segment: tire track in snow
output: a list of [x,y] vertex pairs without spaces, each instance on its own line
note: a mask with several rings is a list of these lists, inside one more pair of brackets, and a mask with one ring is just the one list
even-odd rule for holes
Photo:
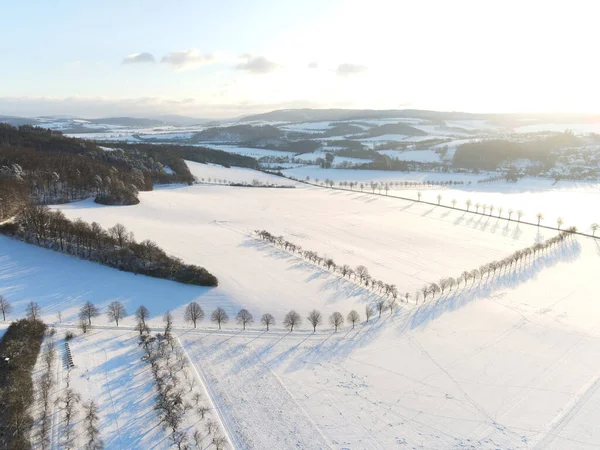
[[596,392],[600,389],[600,372],[587,382],[584,386],[546,427],[540,434],[532,446],[533,450],[545,450],[557,437],[561,438],[560,433],[571,421],[579,412]]

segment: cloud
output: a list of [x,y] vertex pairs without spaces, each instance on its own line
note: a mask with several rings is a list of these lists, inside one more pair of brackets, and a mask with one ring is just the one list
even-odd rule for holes
[[339,76],[349,76],[358,74],[363,72],[367,70],[367,67],[363,65],[347,63],[339,65],[336,70],[336,74]]
[[236,70],[244,71],[255,74],[265,74],[273,72],[281,68],[281,66],[267,59],[263,56],[254,56],[247,54],[241,56],[245,61],[235,66]]
[[122,64],[129,64],[150,63],[155,63],[155,58],[151,53],[145,52],[140,53],[135,53],[129,55],[123,59]]
[[170,52],[161,59],[161,63],[169,64],[177,70],[180,70],[214,63],[217,61],[217,57],[215,53],[207,54],[202,54],[198,49],[189,49],[191,50],[175,51]]
[[314,61],[315,62],[311,62],[308,64],[308,68],[311,69],[317,69],[319,66],[318,62]]

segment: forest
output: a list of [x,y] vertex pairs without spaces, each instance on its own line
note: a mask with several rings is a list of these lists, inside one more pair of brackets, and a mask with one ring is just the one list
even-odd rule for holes
[[138,192],[152,190],[155,185],[177,183],[192,184],[194,179],[183,159],[204,163],[214,163],[226,166],[234,165],[255,168],[258,162],[253,158],[201,147],[141,144],[114,143],[115,148],[100,147],[95,142],[66,137],[59,132],[28,125],[16,127],[0,123],[0,221],[11,218],[27,204],[60,204],[93,197],[97,203],[116,205],[130,205],[139,203]]
[[490,170],[496,170],[500,164],[507,160],[526,159],[540,162],[546,169],[554,166],[558,157],[555,150],[565,146],[576,145],[580,140],[568,131],[553,136],[526,142],[515,142],[504,140],[489,140],[462,144],[456,150],[453,161],[453,167],[460,168]]
[[18,450],[31,448],[29,432],[33,423],[30,408],[34,399],[34,393],[32,371],[38,356],[46,328],[44,324],[36,318],[29,317],[12,323],[0,341],[0,406],[0,448]]

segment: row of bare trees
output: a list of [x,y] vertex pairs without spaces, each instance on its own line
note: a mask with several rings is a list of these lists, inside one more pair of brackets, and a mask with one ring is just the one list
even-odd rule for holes
[[[99,427],[99,409],[97,403],[93,400],[86,402],[82,402],[82,397],[76,390],[71,387],[70,378],[70,372],[67,372],[66,383],[66,387],[62,390],[62,394],[56,401],[60,414],[60,430],[59,435],[61,449],[69,450],[83,448],[86,450],[103,450],[104,446]],[[78,428],[77,419],[81,411],[83,414],[83,420]],[[78,442],[78,438],[84,440],[83,447],[81,441]],[[83,426],[83,430],[79,430],[80,426]]]
[[[457,278],[452,277],[442,278],[438,283],[429,283],[422,287],[419,293],[423,295],[423,301],[426,301],[428,297],[433,300],[437,295],[442,296],[446,292],[451,292],[454,288],[459,289],[462,283],[465,288],[470,281],[473,286],[478,279],[480,283],[486,282],[491,278],[493,280],[497,273],[501,274],[514,268],[516,270],[520,265],[532,262],[532,258],[544,253],[550,249],[558,245],[571,237],[576,230],[574,226],[562,231],[557,235],[544,241],[514,252],[510,255],[500,260],[484,264],[477,268],[470,271],[463,271]],[[418,302],[418,293],[417,295],[417,304]]]
[[50,448],[51,444],[50,438],[51,424],[51,394],[54,383],[54,365],[56,358],[56,349],[54,341],[50,340],[44,347],[42,354],[42,372],[37,381],[38,400],[40,405],[41,416],[39,420],[38,437],[39,447],[45,450]]
[[31,407],[34,401],[34,382],[32,376],[33,368],[36,362],[47,327],[39,320],[22,319],[14,322],[9,326],[0,341],[0,449],[26,449],[31,448],[30,438],[33,421],[31,414]]
[[353,268],[346,264],[337,264],[331,257],[325,256],[320,256],[317,252],[303,249],[302,247],[286,240],[283,236],[276,236],[265,230],[255,230],[255,234],[261,239],[285,250],[294,253],[315,264],[322,266],[335,273],[339,273],[345,278],[352,280],[367,288],[369,288],[375,293],[388,299],[391,304],[395,305],[399,301],[408,301],[410,294],[406,293],[402,295],[394,284],[389,284],[376,279],[369,274],[369,270],[363,264]]
[[[144,350],[144,359],[150,366],[156,390],[156,400],[154,408],[158,414],[162,425],[168,431],[173,444],[180,450],[193,448],[202,449],[206,447],[207,443],[212,443],[217,450],[225,449],[226,440],[219,428],[218,423],[209,416],[210,409],[202,402],[203,396],[197,387],[195,378],[186,369],[188,362],[183,350],[172,335],[173,317],[169,311],[163,317],[165,324],[164,332],[154,337],[145,323],[149,315],[142,309],[138,313],[140,334],[138,343]],[[184,429],[183,422],[186,414],[194,410],[204,424],[204,433],[197,427],[191,435]]]
[[138,243],[131,232],[121,224],[117,224],[105,230],[96,222],[89,224],[79,219],[75,221],[68,220],[61,211],[53,211],[45,206],[30,206],[21,211],[16,220],[16,225],[6,228],[6,232],[27,242],[96,262],[121,270],[159,278],[164,278],[183,283],[205,286],[218,286],[218,279],[203,267],[186,264],[179,259],[167,255],[154,241],[146,240]]

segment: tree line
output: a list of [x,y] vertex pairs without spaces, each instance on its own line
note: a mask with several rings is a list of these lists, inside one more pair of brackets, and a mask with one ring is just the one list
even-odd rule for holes
[[29,206],[18,214],[14,222],[0,227],[0,232],[11,235],[29,243],[103,264],[124,271],[190,284],[205,286],[218,286],[218,279],[203,267],[186,264],[182,260],[167,255],[157,244],[150,240],[137,242],[134,237],[121,223],[105,230],[96,222],[89,224],[80,219],[73,221],[67,219],[61,211],[52,211],[46,206]]
[[33,423],[31,408],[34,398],[32,371],[38,356],[46,329],[46,325],[37,319],[28,318],[13,322],[8,328],[0,341],[0,449],[25,450],[31,448],[30,433]]
[[533,258],[560,244],[571,237],[576,230],[574,226],[562,231],[557,235],[542,242],[514,252],[510,255],[500,260],[484,264],[470,271],[463,271],[459,276],[442,278],[439,282],[429,283],[423,286],[417,295],[417,304],[419,294],[423,294],[423,301],[426,301],[429,295],[433,300],[436,295],[442,296],[446,292],[451,292],[453,288],[459,288],[462,282],[465,288],[470,281],[473,285],[478,279],[480,282],[487,282],[491,276],[493,280],[496,275],[518,267],[520,263],[524,263],[531,262]]
[[[407,292],[401,295],[397,287],[393,284],[386,283],[381,280],[377,280],[370,275],[368,268],[363,265],[359,265],[353,268],[346,264],[340,264],[335,262],[331,257],[319,255],[317,252],[305,249],[287,240],[282,236],[276,236],[265,230],[255,230],[256,236],[265,241],[298,255],[311,262],[327,269],[359,284],[379,295],[384,297],[382,305],[376,304],[380,316],[383,309],[388,308],[392,310],[396,308],[398,301],[408,301],[410,294]],[[386,303],[385,298],[389,299],[389,303]]]
[[252,158],[201,147],[114,143],[117,148],[106,149],[89,140],[66,137],[61,132],[28,125],[14,127],[0,122],[0,221],[8,219],[25,204],[51,204],[64,203],[94,197],[98,203],[127,205],[139,203],[138,192],[152,190],[154,184],[184,183],[193,184],[194,178],[183,159],[228,165],[232,164],[247,167],[256,167],[257,161]]
[[[207,441],[215,446],[216,450],[222,450],[226,444],[226,440],[219,428],[218,422],[210,417],[211,410],[203,401],[203,397],[193,375],[187,370],[188,362],[184,352],[172,334],[173,318],[170,312],[165,313],[163,318],[165,325],[163,333],[153,337],[145,322],[145,313],[143,309],[139,309],[136,313],[140,319],[139,326],[139,344],[144,352],[143,360],[149,364],[153,378],[155,390],[155,403],[154,408],[160,419],[160,423],[168,432],[173,445],[180,449],[205,448]],[[183,426],[183,420],[190,411],[194,411],[204,424],[204,432],[198,427],[199,423],[194,425],[194,430],[186,430]]]

